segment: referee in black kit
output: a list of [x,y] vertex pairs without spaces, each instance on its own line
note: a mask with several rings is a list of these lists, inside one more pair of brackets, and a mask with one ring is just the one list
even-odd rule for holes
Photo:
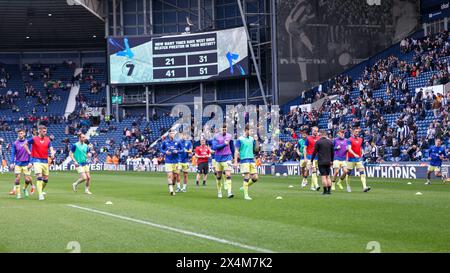
[[320,130],[321,138],[316,142],[314,147],[314,151],[311,158],[311,162],[314,160],[316,155],[318,155],[318,167],[322,181],[324,191],[323,191],[322,195],[331,194],[331,181],[330,177],[331,171],[331,166],[333,162],[334,158],[334,149],[332,141],[327,138],[327,130]]

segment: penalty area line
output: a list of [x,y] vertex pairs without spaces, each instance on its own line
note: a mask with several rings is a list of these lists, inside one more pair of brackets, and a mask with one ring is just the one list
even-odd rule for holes
[[98,210],[79,206],[71,204],[69,204],[66,206],[73,208],[89,212],[111,217],[127,221],[141,224],[164,230],[171,231],[190,236],[204,239],[220,243],[237,247],[258,252],[265,253],[275,253],[274,251],[267,249],[261,248],[240,243],[208,235],[203,234],[181,229],[159,224],[147,221],[120,215]]

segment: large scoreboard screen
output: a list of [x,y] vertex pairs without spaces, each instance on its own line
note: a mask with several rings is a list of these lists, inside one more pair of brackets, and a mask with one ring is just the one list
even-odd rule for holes
[[141,37],[108,37],[109,73],[110,84],[154,84],[168,82],[214,80],[248,75],[248,50],[245,29],[242,27],[211,32],[154,37],[145,36]]

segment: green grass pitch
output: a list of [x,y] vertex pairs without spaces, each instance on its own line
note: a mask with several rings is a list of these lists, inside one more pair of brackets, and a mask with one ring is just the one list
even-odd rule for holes
[[[187,193],[180,193],[173,197],[168,195],[165,174],[100,172],[93,172],[92,196],[85,195],[83,185],[76,194],[71,191],[71,184],[77,177],[76,173],[53,172],[50,178],[46,201],[38,201],[36,195],[19,201],[7,194],[12,187],[13,175],[7,174],[0,176],[0,252],[70,252],[66,249],[69,242],[75,241],[80,244],[81,252],[257,252],[261,249],[277,252],[369,252],[366,245],[373,240],[379,243],[381,252],[450,252],[450,186],[437,181],[431,186],[425,186],[421,180],[367,179],[372,188],[371,192],[363,194],[359,180],[352,177],[352,193],[335,192],[330,196],[322,196],[317,192],[299,189],[299,178],[266,176],[261,178],[250,190],[253,201],[245,201],[239,191],[242,181],[240,176],[233,176],[234,199],[217,199],[215,183],[211,175],[206,187],[196,187],[192,173]],[[96,211],[88,211],[68,206],[70,204]],[[105,205],[108,200],[113,205]],[[177,229],[183,232],[174,231],[169,228]],[[277,195],[284,198],[278,201]],[[415,195],[420,191],[424,195]]]

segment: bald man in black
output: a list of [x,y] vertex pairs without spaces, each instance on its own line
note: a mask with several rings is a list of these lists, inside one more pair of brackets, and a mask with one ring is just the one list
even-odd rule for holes
[[324,190],[322,195],[331,194],[331,181],[330,176],[332,163],[334,159],[334,151],[333,142],[327,138],[327,130],[320,130],[321,138],[316,142],[314,147],[314,151],[310,160],[314,160],[315,156],[318,155],[318,167],[322,180],[323,188]]

